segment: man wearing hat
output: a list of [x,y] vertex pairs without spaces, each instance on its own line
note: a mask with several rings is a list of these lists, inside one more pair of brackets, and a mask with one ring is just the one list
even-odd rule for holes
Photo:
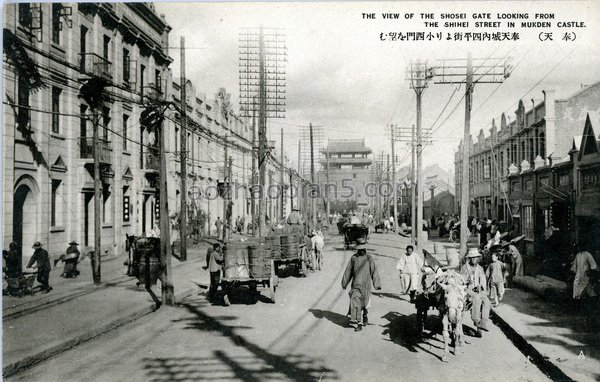
[[343,276],[341,285],[344,290],[351,281],[352,283],[349,293],[350,299],[350,325],[355,328],[355,331],[361,331],[362,327],[365,323],[361,318],[361,312],[366,308],[371,296],[371,283],[377,291],[381,289],[381,284],[375,261],[371,255],[367,254],[367,248],[365,239],[361,238],[357,240],[357,252],[351,258],[346,268]]
[[38,269],[37,276],[37,280],[41,285],[41,290],[46,293],[52,290],[52,287],[49,286],[49,275],[51,268],[49,256],[47,251],[42,248],[42,244],[37,240],[32,247],[34,249],[34,253],[31,258],[26,268],[31,268],[35,262]]
[[490,308],[490,301],[486,293],[487,281],[485,273],[482,267],[478,264],[481,256],[477,248],[470,248],[466,257],[468,262],[462,268],[461,273],[467,284],[467,304],[471,303],[471,317],[477,329],[477,337],[482,337],[481,329],[487,331],[487,322],[489,318]]
[[80,252],[77,247],[78,243],[75,241],[71,241],[69,245],[64,254],[58,258],[54,260],[54,264],[55,268],[59,261],[64,261],[64,268],[62,274],[59,276],[66,278],[74,278],[78,276],[80,272],[77,269],[77,265],[79,261],[80,256]]

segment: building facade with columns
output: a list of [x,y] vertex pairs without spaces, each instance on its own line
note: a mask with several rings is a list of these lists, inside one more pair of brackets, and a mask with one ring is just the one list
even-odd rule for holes
[[[508,227],[514,226],[517,233],[525,235],[523,247],[525,257],[536,258],[542,249],[542,237],[546,229],[552,224],[568,236],[574,235],[573,227],[569,225],[572,220],[572,196],[574,185],[572,166],[567,165],[574,137],[580,135],[588,113],[594,114],[600,112],[600,82],[596,82],[563,99],[554,99],[555,91],[546,90],[542,92],[543,100],[532,99],[530,108],[520,99],[513,120],[502,113],[498,124],[494,118],[487,137],[481,129],[476,140],[467,143],[471,145],[470,156],[470,214],[481,218],[485,217],[506,223]],[[463,141],[455,155],[455,171],[460,175],[462,163],[461,153]],[[461,177],[455,176],[457,208],[460,209]],[[535,273],[537,269],[535,264],[529,273]]]
[[[187,181],[189,218],[193,220],[202,214],[206,222],[203,233],[214,235],[216,228],[214,224],[219,217],[224,221],[224,199],[219,193],[220,184],[224,183],[226,157],[231,158],[232,202],[231,220],[232,224],[239,218],[244,220],[247,225],[251,220],[251,200],[253,137],[252,119],[248,118],[241,118],[234,112],[231,101],[231,95],[222,87],[211,99],[198,91],[191,80],[187,80],[185,84],[187,115],[186,137],[187,151]],[[168,148],[169,206],[173,206],[175,211],[179,211],[181,200],[181,115],[176,109],[168,112],[164,123],[168,132],[166,144]],[[282,189],[280,175],[282,168],[277,150],[273,150],[266,160],[266,188],[271,192],[266,201],[266,214],[270,221],[277,220],[290,211],[288,191],[285,192],[282,210],[281,195],[277,191]],[[180,96],[180,79],[175,79],[170,85],[169,100],[182,106]],[[289,169],[283,166],[284,176],[283,189],[289,184]],[[258,162],[256,162],[256,179],[258,179]],[[258,199],[256,205],[258,209]]]
[[171,29],[162,16],[156,14],[151,3],[14,3],[5,5],[4,20],[5,38],[11,42],[5,49],[3,78],[4,82],[3,191],[3,240],[5,249],[14,240],[22,251],[24,263],[32,255],[32,243],[39,240],[53,257],[62,253],[72,239],[82,246],[94,247],[94,210],[92,118],[93,111],[79,95],[81,85],[94,76],[106,82],[106,99],[98,109],[101,175],[103,185],[101,242],[103,253],[116,254],[124,252],[125,233],[139,234],[156,221],[155,193],[145,173],[157,171],[157,164],[139,147],[151,137],[138,120],[144,100],[161,93],[164,80],[169,77],[168,67],[172,60],[168,55],[168,36]]

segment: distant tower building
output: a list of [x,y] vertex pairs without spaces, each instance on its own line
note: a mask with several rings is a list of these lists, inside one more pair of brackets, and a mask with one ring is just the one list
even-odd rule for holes
[[[329,196],[331,201],[356,201],[359,209],[368,209],[369,203],[371,199],[368,194],[367,186],[372,180],[372,176],[370,168],[372,161],[370,157],[372,151],[368,146],[366,148],[364,139],[356,140],[328,140],[328,145],[324,148],[321,164],[326,171],[327,161],[329,165]],[[326,183],[325,170],[320,177],[321,184]]]

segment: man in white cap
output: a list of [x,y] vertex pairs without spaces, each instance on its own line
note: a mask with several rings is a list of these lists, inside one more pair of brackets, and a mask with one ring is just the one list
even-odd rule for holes
[[478,264],[481,256],[477,248],[470,248],[466,257],[468,261],[462,268],[461,273],[467,284],[467,303],[472,303],[471,312],[471,317],[473,322],[477,329],[477,337],[482,337],[481,330],[488,331],[487,322],[489,318],[490,308],[490,301],[486,293],[487,281],[484,269]]
[[355,331],[361,331],[362,327],[365,323],[361,319],[361,312],[367,307],[371,294],[371,283],[377,291],[381,289],[381,284],[375,260],[366,252],[367,248],[365,239],[361,238],[357,240],[357,252],[351,258],[347,266],[343,276],[341,285],[344,290],[351,281],[352,283],[350,293],[350,325],[355,328]]

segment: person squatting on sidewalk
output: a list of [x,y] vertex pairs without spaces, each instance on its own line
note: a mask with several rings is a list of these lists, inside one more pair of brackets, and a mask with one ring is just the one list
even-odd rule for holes
[[418,254],[413,254],[415,248],[411,245],[406,246],[406,253],[401,255],[396,265],[396,269],[400,272],[400,277],[402,294],[410,293],[410,302],[413,303],[415,299],[415,294],[420,284],[421,278],[421,269],[425,263]]
[[367,247],[364,239],[357,239],[356,253],[351,258],[345,270],[341,284],[342,288],[345,289],[351,281],[352,282],[350,292],[349,290],[351,315],[350,322],[350,326],[355,328],[355,331],[361,331],[365,322],[361,320],[361,313],[367,306],[369,302],[371,294],[371,284],[377,290],[381,290],[381,284],[375,261],[371,255],[367,254]]
[[58,258],[54,260],[54,266],[56,267],[58,262],[60,261],[64,262],[64,266],[62,274],[59,276],[66,278],[76,278],[80,273],[77,269],[77,265],[79,261],[80,256],[80,252],[77,247],[79,244],[75,241],[69,242],[69,247],[66,249],[65,254],[63,254]]
[[26,268],[31,268],[35,262],[38,268],[37,275],[37,280],[41,285],[41,290],[46,293],[50,292],[53,288],[49,286],[49,275],[51,268],[51,266],[48,252],[42,248],[42,244],[37,240],[32,247],[34,249],[34,253],[31,258]]
[[467,304],[471,303],[471,317],[473,322],[477,329],[477,337],[482,337],[481,330],[488,331],[487,326],[490,310],[490,301],[486,293],[487,282],[485,273],[483,269],[478,263],[482,256],[476,248],[470,248],[466,257],[468,261],[461,270],[461,274],[467,283]]

